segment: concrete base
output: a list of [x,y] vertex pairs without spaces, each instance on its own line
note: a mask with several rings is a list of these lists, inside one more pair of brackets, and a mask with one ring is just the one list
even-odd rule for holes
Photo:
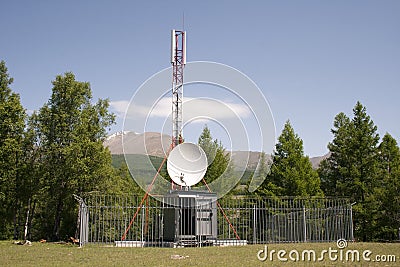
[[115,241],[115,246],[118,247],[174,247],[174,244],[171,242],[160,242],[142,241]]
[[238,240],[230,239],[228,240],[216,240],[214,245],[217,246],[241,246],[248,245],[248,241],[246,240]]
[[[115,241],[115,246],[118,247],[168,247],[166,248],[186,247],[186,246],[172,242],[140,241]],[[213,240],[206,243],[198,244],[196,245],[199,246],[243,246],[248,244],[247,240],[238,240],[231,239],[227,240]]]

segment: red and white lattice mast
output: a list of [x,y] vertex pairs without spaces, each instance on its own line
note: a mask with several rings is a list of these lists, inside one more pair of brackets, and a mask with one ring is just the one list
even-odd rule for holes
[[171,61],[173,73],[172,76],[172,148],[182,143],[182,112],[183,90],[183,81],[184,67],[186,63],[186,31],[172,30],[171,33]]

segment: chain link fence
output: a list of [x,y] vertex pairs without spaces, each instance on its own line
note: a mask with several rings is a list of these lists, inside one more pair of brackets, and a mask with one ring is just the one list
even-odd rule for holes
[[143,196],[125,196],[88,194],[82,197],[77,197],[79,204],[79,235],[80,245],[93,244],[120,246],[165,246],[169,247],[186,246],[227,245],[240,245],[291,242],[331,242],[339,239],[354,240],[353,231],[352,206],[347,199],[329,198],[295,198],[287,197],[265,198],[254,198],[246,196],[232,196],[208,203],[206,208],[200,201],[196,201],[189,205],[179,201],[173,205],[167,201],[159,201],[151,197],[146,198],[143,203]]

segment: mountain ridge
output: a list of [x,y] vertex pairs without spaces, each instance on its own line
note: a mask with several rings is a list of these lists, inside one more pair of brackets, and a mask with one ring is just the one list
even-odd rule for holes
[[[171,140],[171,136],[155,132],[138,133],[130,131],[120,131],[110,135],[105,139],[103,143],[106,148],[107,146],[112,155],[131,154],[149,155],[159,157],[165,157],[170,146]],[[260,152],[254,151],[232,151],[231,156],[234,163],[242,166],[246,166],[250,169],[255,169],[257,165],[260,156]],[[310,157],[310,161],[314,169],[317,169],[322,160],[326,159],[330,154],[328,153],[324,155],[315,157]],[[272,158],[271,154],[266,154],[266,162],[271,162]]]

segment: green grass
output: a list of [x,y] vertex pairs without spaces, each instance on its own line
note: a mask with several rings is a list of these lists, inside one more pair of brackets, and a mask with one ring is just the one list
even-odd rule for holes
[[[14,245],[12,241],[0,241],[0,266],[294,266],[384,266],[400,266],[400,244],[374,243],[349,243],[347,249],[363,251],[368,249],[372,251],[371,259],[378,255],[396,255],[396,262],[392,263],[362,262],[350,262],[330,261],[326,256],[324,262],[299,262],[295,264],[291,261],[281,263],[275,256],[273,261],[267,260],[262,262],[257,259],[257,253],[260,249],[264,249],[264,245],[251,245],[240,247],[215,247],[193,248],[122,248],[88,245],[82,248],[71,244],[37,243],[33,242],[31,246]],[[268,250],[279,250],[283,249],[288,252],[294,249],[301,251],[311,248],[317,252],[317,258],[323,249],[337,249],[336,243],[296,243],[294,244],[268,244]],[[189,256],[182,259],[171,259],[171,255]]]

